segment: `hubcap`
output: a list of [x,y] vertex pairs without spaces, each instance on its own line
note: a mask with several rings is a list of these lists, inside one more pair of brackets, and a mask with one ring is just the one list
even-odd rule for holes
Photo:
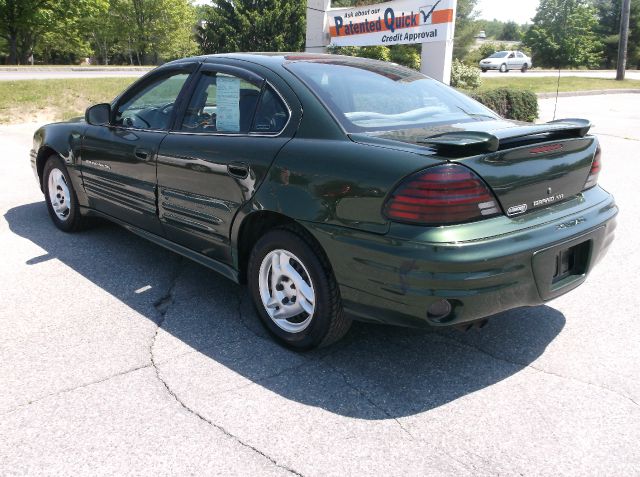
[[315,306],[315,292],[308,272],[301,260],[292,253],[281,249],[277,249],[268,253],[262,261],[259,273],[259,289],[262,302],[267,313],[277,326],[290,333],[300,332],[307,328],[313,317]]
[[49,198],[53,209],[58,218],[63,221],[68,219],[71,209],[70,192],[63,173],[59,169],[55,168],[49,173],[48,182],[48,188]]

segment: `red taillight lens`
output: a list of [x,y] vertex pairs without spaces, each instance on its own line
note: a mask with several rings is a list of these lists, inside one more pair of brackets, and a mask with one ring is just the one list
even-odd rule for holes
[[429,168],[408,177],[396,188],[386,201],[383,209],[385,214],[389,219],[400,222],[441,225],[468,222],[499,215],[501,210],[494,196],[482,180],[474,173],[465,167],[454,164],[446,164]]
[[588,178],[585,184],[584,191],[593,187],[597,184],[599,173],[601,169],[601,148],[599,144],[598,144],[592,163]]

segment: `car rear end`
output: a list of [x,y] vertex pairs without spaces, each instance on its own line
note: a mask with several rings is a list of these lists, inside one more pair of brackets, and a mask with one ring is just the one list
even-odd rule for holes
[[[457,325],[478,320],[508,309],[542,304],[579,286],[606,252],[613,239],[618,209],[612,196],[596,184],[601,164],[601,152],[596,137],[581,134],[582,122],[571,128],[542,132],[544,128],[531,128],[529,133],[510,140],[506,131],[502,131],[502,146],[494,152],[447,158],[442,164],[419,171],[401,180],[385,200],[383,212],[390,220],[389,232],[383,236],[352,234],[348,236],[317,234],[328,253],[352,258],[339,263],[336,270],[346,308],[363,319],[410,326]],[[441,149],[441,154],[464,155],[465,146],[457,150]]]

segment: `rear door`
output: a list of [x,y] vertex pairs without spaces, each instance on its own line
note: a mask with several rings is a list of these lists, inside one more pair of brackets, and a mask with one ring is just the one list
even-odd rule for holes
[[516,56],[516,52],[510,52],[507,58],[507,64],[509,69],[519,69],[521,65],[519,62],[519,60]]
[[264,74],[237,66],[205,64],[198,74],[188,102],[174,128],[162,142],[158,156],[159,213],[167,238],[223,263],[232,263],[230,245],[231,224],[239,208],[251,198],[262,181],[277,153],[293,136],[301,114],[300,107],[291,91],[285,96],[268,81]]
[[111,123],[103,126],[88,125],[85,133],[81,158],[83,182],[92,207],[114,217],[158,235],[163,235],[156,208],[156,158],[158,149],[174,118],[176,105],[192,72],[197,68],[197,62],[162,69],[135,84],[114,104]]

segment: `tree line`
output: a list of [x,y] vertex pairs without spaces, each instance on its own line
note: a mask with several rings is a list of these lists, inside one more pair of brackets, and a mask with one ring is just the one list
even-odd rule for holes
[[[27,64],[33,62],[43,64],[77,64],[87,58],[98,64],[123,64],[136,65],[157,64],[187,55],[244,51],[300,51],[304,49],[306,1],[302,0],[215,0],[207,5],[195,5],[192,0],[0,0],[0,61],[9,64]],[[495,40],[520,41],[533,55],[536,65],[554,67],[615,67],[616,61],[621,0],[541,0],[535,17],[527,25],[480,20],[476,8],[477,0],[458,0],[454,49],[454,58],[474,62],[476,37],[481,30]],[[335,52],[394,61],[415,68],[419,68],[420,50],[418,45],[335,48]],[[630,67],[640,67],[640,0],[631,0],[631,12],[628,63]],[[332,7],[376,4],[376,0],[333,0]]]

